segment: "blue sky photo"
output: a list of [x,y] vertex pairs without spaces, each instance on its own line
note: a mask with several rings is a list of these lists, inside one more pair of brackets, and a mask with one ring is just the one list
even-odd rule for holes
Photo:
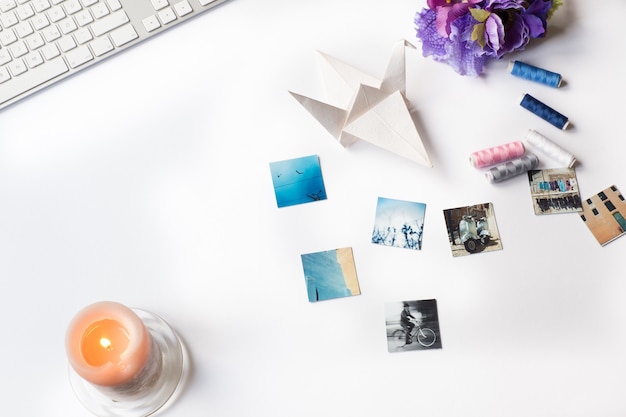
[[269,163],[278,207],[283,207],[323,200],[327,199],[326,192],[322,175],[319,159],[317,155],[309,156]]

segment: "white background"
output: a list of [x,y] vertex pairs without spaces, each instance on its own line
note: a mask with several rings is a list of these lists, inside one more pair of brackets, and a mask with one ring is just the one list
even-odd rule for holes
[[[74,395],[68,382],[64,338],[68,322],[80,308],[98,300],[112,300],[158,313],[176,328],[190,352],[192,371],[185,390],[163,416],[380,416],[404,413],[434,416],[622,416],[626,414],[625,264],[626,237],[601,247],[577,214],[535,216],[525,176],[492,186],[467,162],[470,152],[522,138],[527,129],[536,129],[576,155],[581,162],[576,171],[583,200],[613,184],[626,192],[623,65],[625,58],[622,30],[626,4],[621,0],[599,2],[568,0],[551,21],[549,36],[504,61],[490,63],[483,78],[465,78],[415,51],[407,55],[408,96],[420,120],[420,130],[435,166],[426,168],[362,142],[344,150],[288,93],[288,89],[323,99],[314,51],[321,50],[380,78],[395,42],[404,38],[418,45],[412,19],[426,1],[390,0],[235,0],[0,112],[0,335],[2,416],[90,416]],[[432,298],[438,300],[442,350],[387,353],[384,302]],[[363,295],[317,303],[308,303],[300,254],[351,246]],[[492,202],[504,250],[452,258],[442,210],[485,202]],[[427,203],[422,251],[413,251],[370,244],[378,196]],[[319,155],[328,195],[327,201],[277,209],[268,163],[313,154]],[[567,85],[557,90],[509,76],[505,65],[513,57],[562,73]],[[518,106],[522,94],[530,93],[570,117],[573,127],[562,132]],[[546,158],[540,167],[558,167]]]

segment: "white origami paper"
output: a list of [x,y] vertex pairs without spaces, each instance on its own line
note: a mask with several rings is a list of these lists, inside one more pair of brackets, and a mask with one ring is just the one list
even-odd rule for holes
[[358,139],[368,142],[428,167],[433,167],[407,105],[406,91],[405,47],[416,48],[404,39],[395,45],[383,79],[380,81],[340,61],[320,52],[322,60],[321,70],[331,101],[338,104],[333,105],[300,95],[290,91],[291,95],[306,109],[337,139],[342,146],[348,147]]

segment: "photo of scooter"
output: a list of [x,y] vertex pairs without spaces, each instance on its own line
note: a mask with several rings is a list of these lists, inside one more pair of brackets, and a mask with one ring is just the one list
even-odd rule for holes
[[448,234],[453,256],[461,256],[480,252],[497,250],[502,249],[491,202],[476,205],[444,210],[444,214],[448,231]]

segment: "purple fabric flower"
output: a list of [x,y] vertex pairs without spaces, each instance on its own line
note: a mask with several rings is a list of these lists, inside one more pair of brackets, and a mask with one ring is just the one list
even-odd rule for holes
[[417,13],[415,20],[417,31],[417,37],[422,40],[422,51],[424,56],[444,57],[446,54],[445,45],[449,40],[439,34],[435,24],[437,16],[435,11],[431,9],[423,9],[422,11]]
[[548,16],[561,4],[561,0],[427,0],[428,7],[417,13],[415,17],[417,36],[422,42],[422,51],[424,56],[432,56],[435,60],[447,63],[456,71],[463,75],[479,75],[490,58],[500,59],[507,53],[524,49],[531,38],[535,38],[545,36]]
[[427,3],[430,9],[435,11],[437,16],[436,19],[436,27],[440,35],[446,37],[450,35],[451,29],[451,22],[465,15],[468,11],[470,7],[482,1],[483,0],[427,0]]
[[471,35],[474,21],[470,14],[456,20],[451,26],[450,42],[447,43],[446,48],[448,55],[448,63],[458,74],[465,75],[477,76],[482,73],[484,66],[489,58],[481,52],[481,48],[475,42],[471,41]]

